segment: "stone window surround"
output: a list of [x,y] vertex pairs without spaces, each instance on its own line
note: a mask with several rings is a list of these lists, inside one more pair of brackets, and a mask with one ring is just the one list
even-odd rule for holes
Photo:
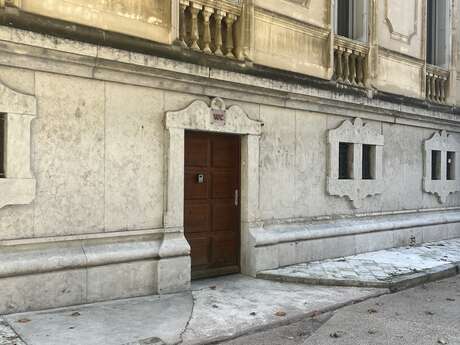
[[37,106],[35,97],[33,96],[20,93],[8,87],[0,81],[0,113],[4,114],[5,118],[5,150],[4,155],[5,177],[0,179],[0,208],[10,205],[18,205],[29,204],[34,200],[36,192],[36,182],[31,170],[31,122],[36,116],[36,112]]
[[[250,261],[249,244],[246,240],[249,236],[250,227],[258,221],[259,197],[259,142],[263,124],[258,121],[250,119],[241,107],[235,105],[227,108],[223,100],[219,98],[214,98],[209,106],[206,102],[199,100],[193,102],[183,110],[166,112],[166,150],[165,165],[166,169],[164,225],[166,238],[170,236],[181,241],[185,241],[184,230],[184,139],[186,130],[204,131],[219,133],[235,134],[241,136],[241,247],[240,255],[241,271],[248,274],[251,272]],[[215,123],[212,119],[212,110],[225,110],[225,124]]]
[[[424,169],[423,188],[425,192],[437,195],[440,203],[445,203],[449,195],[460,191],[460,184],[458,180],[460,172],[460,165],[458,162],[458,157],[460,157],[460,143],[452,136],[447,133],[444,129],[443,131],[434,133],[430,139],[425,140],[424,145]],[[441,151],[441,175],[439,180],[432,180],[432,151]],[[455,180],[447,180],[447,152],[456,152]]]
[[[344,121],[339,127],[328,132],[328,148],[329,146],[328,160],[327,192],[333,196],[346,197],[351,201],[354,208],[358,208],[362,207],[363,200],[367,197],[382,193],[384,188],[383,177],[383,156],[384,136],[379,132],[364,124],[360,118],[356,118],[353,123],[348,120]],[[344,142],[353,144],[353,172],[352,179],[339,179],[339,142]],[[371,145],[375,146],[374,159],[374,179],[362,180],[362,149],[363,145]]]

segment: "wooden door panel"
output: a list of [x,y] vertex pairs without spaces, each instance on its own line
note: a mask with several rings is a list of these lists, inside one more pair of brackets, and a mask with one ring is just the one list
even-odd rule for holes
[[188,239],[189,243],[193,249],[191,255],[192,267],[197,266],[206,266],[210,264],[210,242],[211,244],[210,238],[206,237],[200,238],[192,238]]
[[186,136],[185,141],[185,166],[194,167],[207,167],[210,163],[210,146],[209,139],[204,135],[198,133],[193,136]]
[[214,140],[212,147],[212,154],[211,152],[212,162],[213,166],[217,168],[233,168],[235,163],[235,157],[237,156],[237,152],[235,152],[235,141],[234,143],[235,138],[231,137],[226,140]]
[[212,242],[211,257],[212,264],[217,266],[228,265],[237,265],[238,245],[238,241],[234,238],[227,238],[214,238]]
[[[218,134],[194,132],[185,132],[185,161],[184,192],[184,219],[185,235],[191,246],[192,268],[192,276],[204,276],[221,272],[237,272],[239,264],[240,232],[240,216],[239,199],[235,204],[235,192],[240,190],[240,145],[239,138],[235,136]],[[200,173],[204,176],[204,180],[200,182],[197,177]]]
[[212,176],[212,196],[214,199],[218,198],[222,199],[226,198],[227,199],[233,199],[234,197],[236,187],[235,184],[235,174],[233,171],[223,172],[214,172]]
[[213,216],[212,219],[212,229],[215,233],[215,231],[232,231],[236,226],[235,222],[236,220],[233,213],[234,206],[233,200],[229,202],[225,202],[214,203],[212,207]]
[[207,203],[187,203],[185,206],[185,211],[184,224],[186,229],[188,233],[205,232],[211,232],[211,206]]

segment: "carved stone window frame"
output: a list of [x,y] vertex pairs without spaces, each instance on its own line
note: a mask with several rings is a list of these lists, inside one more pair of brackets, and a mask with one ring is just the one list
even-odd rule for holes
[[[165,161],[166,171],[164,220],[165,240],[162,246],[167,245],[168,239],[175,240],[176,244],[182,246],[189,246],[184,236],[184,139],[186,130],[233,134],[241,136],[241,255],[241,272],[250,274],[251,267],[249,261],[249,241],[244,240],[249,237],[249,228],[258,221],[259,199],[259,143],[262,130],[262,122],[250,119],[241,107],[235,105],[227,108],[224,101],[219,98],[214,98],[209,106],[206,102],[199,100],[195,101],[182,110],[167,112],[165,125],[166,129],[166,143],[167,147]],[[213,116],[214,112],[225,113],[225,121],[215,121]]]
[[34,200],[36,193],[36,181],[31,170],[31,124],[36,115],[37,106],[35,97],[30,95],[23,94],[8,87],[0,82],[0,113],[4,114],[5,120],[5,150],[4,155],[5,177],[0,179],[0,208],[10,205],[18,205],[29,204]]
[[[366,197],[381,194],[384,190],[383,167],[383,158],[384,136],[378,131],[363,123],[360,118],[356,118],[353,123],[349,120],[344,121],[339,127],[328,132],[328,148],[329,146],[328,160],[327,192],[332,196],[346,197],[351,201],[354,208],[361,208],[363,201]],[[339,143],[348,143],[353,144],[353,171],[352,178],[348,179],[339,179]],[[375,146],[373,179],[362,179],[362,157],[363,145],[370,145]]]
[[[460,156],[460,142],[456,140],[453,136],[448,134],[444,129],[443,131],[434,133],[431,138],[424,141],[424,169],[423,188],[426,193],[437,195],[440,203],[445,203],[449,195],[460,191],[460,164],[458,160]],[[432,151],[441,151],[441,165],[440,180],[432,180]],[[455,180],[447,180],[447,152],[455,152],[456,156],[455,176]]]

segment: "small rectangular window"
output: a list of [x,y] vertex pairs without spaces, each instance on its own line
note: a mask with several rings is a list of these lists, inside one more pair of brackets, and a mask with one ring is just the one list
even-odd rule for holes
[[456,178],[455,173],[456,175],[456,153],[454,152],[447,152],[447,168],[446,172],[447,176],[447,180],[455,180]]
[[426,59],[427,63],[443,67],[448,67],[449,33],[449,8],[450,6],[448,0],[439,1],[435,0],[427,0],[427,24],[426,47]]
[[353,163],[353,144],[340,142],[339,145],[339,179],[352,179]]
[[352,31],[351,24],[353,20],[352,1],[350,0],[340,0],[337,4],[337,33],[338,35],[351,38],[352,36]]
[[376,146],[374,145],[363,145],[362,148],[363,149],[362,156],[362,179],[366,180],[370,180],[375,179],[375,156]]
[[5,114],[0,113],[0,178],[4,178],[5,176],[5,163],[4,156],[5,158],[6,137],[6,126],[5,124],[6,118]]
[[441,178],[441,151],[436,150],[432,150],[431,154],[432,162],[431,161],[432,168],[431,174],[432,176],[432,180],[440,180]]

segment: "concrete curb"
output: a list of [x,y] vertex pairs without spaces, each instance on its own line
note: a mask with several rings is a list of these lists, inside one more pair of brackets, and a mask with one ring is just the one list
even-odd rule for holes
[[298,283],[312,285],[355,287],[384,288],[389,289],[392,293],[430,282],[443,279],[454,276],[460,273],[460,262],[456,262],[424,270],[420,272],[397,276],[389,280],[376,281],[337,279],[329,279],[301,277],[290,277],[278,274],[268,273],[261,273],[257,274],[257,278],[283,282]]
[[338,303],[319,309],[303,313],[300,313],[282,318],[278,321],[270,322],[266,324],[247,328],[230,336],[217,337],[213,339],[178,343],[181,345],[212,345],[238,338],[242,336],[248,335],[284,326],[303,320],[303,319],[312,317],[327,313],[355,304],[391,293],[389,289],[382,289],[367,296],[350,300],[342,303]]

